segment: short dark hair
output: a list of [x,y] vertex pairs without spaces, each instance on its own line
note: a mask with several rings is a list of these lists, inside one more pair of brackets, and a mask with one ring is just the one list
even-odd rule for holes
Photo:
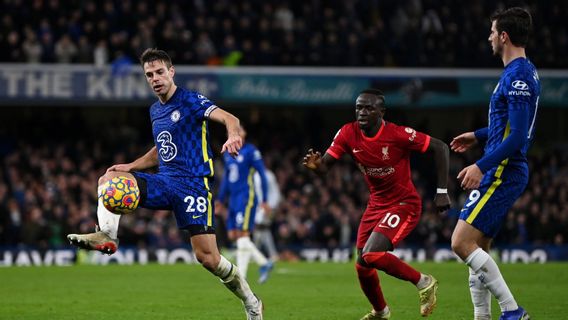
[[172,66],[172,62],[170,57],[165,51],[154,48],[148,48],[141,54],[140,58],[140,62],[143,68],[145,63],[155,61],[163,61],[166,66],[168,69]]
[[377,96],[377,98],[379,98],[381,102],[381,107],[384,108],[385,108],[385,98],[384,94],[381,90],[373,88],[369,88],[360,92],[359,94],[371,94]]
[[495,12],[490,18],[491,22],[496,21],[496,28],[498,33],[505,32],[507,33],[513,45],[519,47],[526,47],[530,32],[532,29],[532,18],[528,10],[520,7],[513,7],[505,10]]

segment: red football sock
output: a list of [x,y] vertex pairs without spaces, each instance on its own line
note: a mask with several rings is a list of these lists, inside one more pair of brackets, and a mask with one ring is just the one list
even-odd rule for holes
[[387,305],[382,292],[377,272],[374,268],[367,268],[356,263],[356,268],[360,285],[365,295],[373,307],[374,310],[378,312],[382,311]]
[[363,254],[362,257],[367,264],[377,269],[381,270],[390,275],[403,280],[409,281],[416,285],[420,279],[421,275],[420,273],[409,265],[404,262],[397,257],[389,253],[385,252],[369,252]]

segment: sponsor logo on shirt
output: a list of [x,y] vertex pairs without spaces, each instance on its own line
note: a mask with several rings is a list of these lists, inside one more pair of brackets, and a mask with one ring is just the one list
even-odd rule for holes
[[361,172],[366,175],[373,177],[383,177],[394,173],[395,171],[396,170],[392,167],[386,167],[376,168],[366,167],[359,163],[357,164]]
[[414,140],[416,137],[416,131],[414,129],[407,127],[405,128],[405,132],[411,135],[409,138],[409,141],[414,141]]
[[520,80],[516,80],[512,82],[512,86],[516,89],[521,90],[528,90],[529,88],[529,87],[524,81]]
[[511,85],[515,90],[508,91],[508,95],[511,96],[531,96],[531,93],[526,90],[530,90],[528,84],[521,80],[514,80]]
[[511,90],[513,91],[509,91],[508,94],[510,96],[531,96],[531,93],[527,91],[517,91]]

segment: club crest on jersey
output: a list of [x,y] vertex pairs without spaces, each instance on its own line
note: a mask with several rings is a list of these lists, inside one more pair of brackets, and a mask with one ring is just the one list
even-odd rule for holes
[[389,160],[390,158],[388,152],[388,146],[386,146],[382,148],[382,160]]
[[175,123],[179,121],[180,117],[181,116],[179,111],[178,110],[174,110],[171,114],[170,117],[171,121]]

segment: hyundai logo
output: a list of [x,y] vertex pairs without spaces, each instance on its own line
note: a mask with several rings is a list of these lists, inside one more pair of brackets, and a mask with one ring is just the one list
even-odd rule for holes
[[512,85],[515,89],[522,90],[528,90],[529,87],[528,86],[526,83],[520,80],[517,80],[513,81]]

